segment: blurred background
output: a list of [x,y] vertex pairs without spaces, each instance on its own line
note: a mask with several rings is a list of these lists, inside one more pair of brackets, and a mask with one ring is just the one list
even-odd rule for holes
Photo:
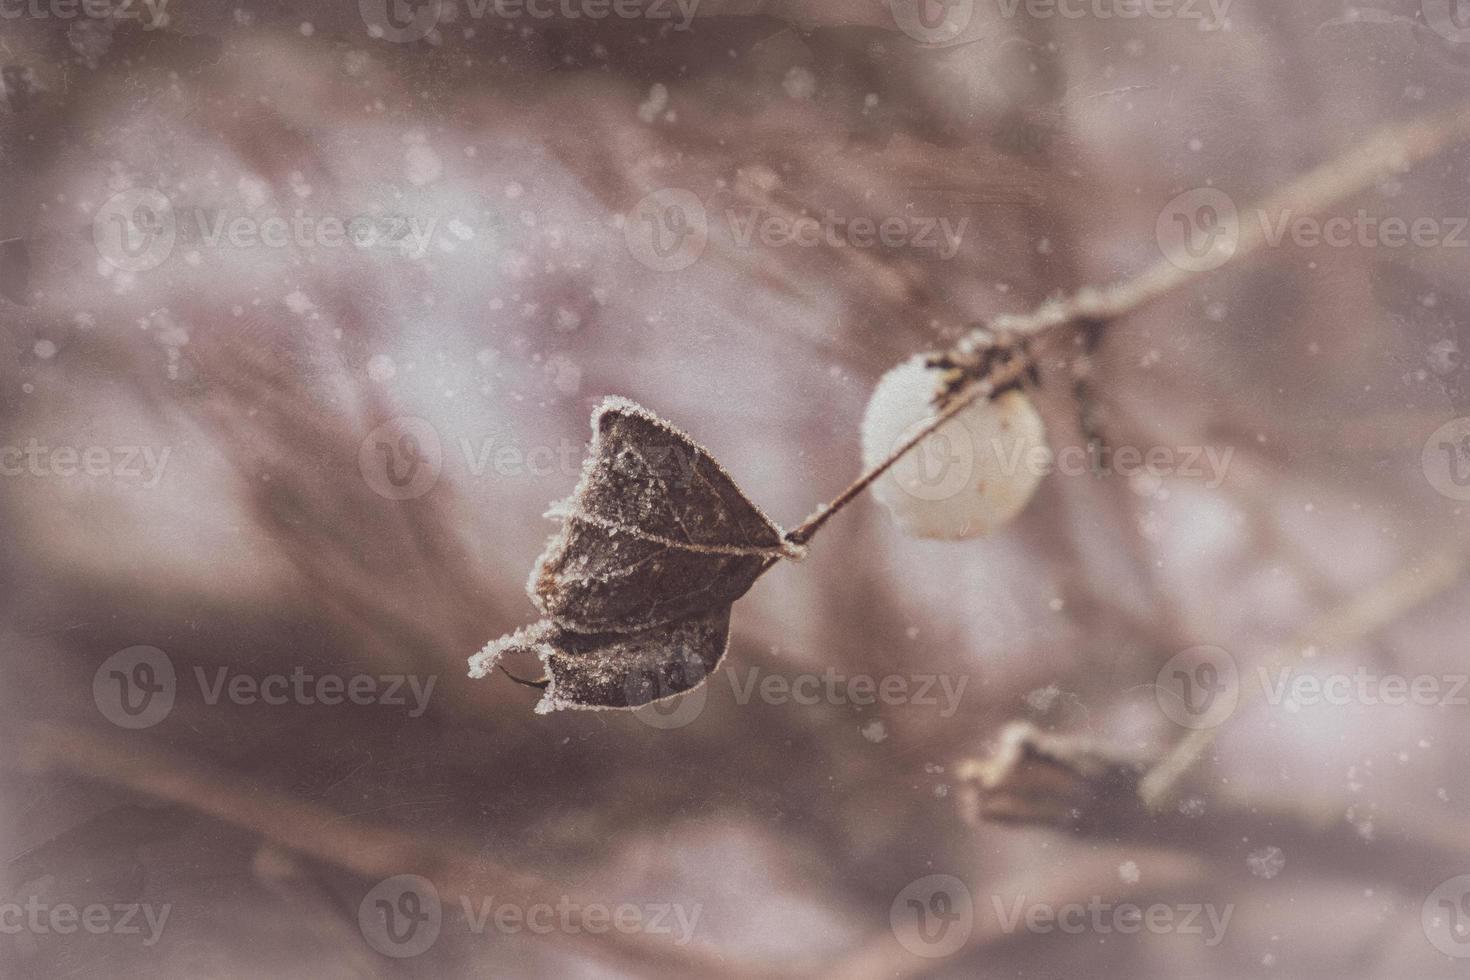
[[[334,3],[20,0],[0,8],[0,527],[0,788],[0,974],[18,977],[773,976],[1454,978],[1470,970],[1466,553],[1470,174],[1463,142],[1388,170],[1319,216],[1263,212],[1254,203],[1384,129],[1450,111],[1470,93],[1470,13],[1461,0],[892,0],[511,0]],[[986,539],[947,544],[906,538],[872,499],[860,499],[735,606],[730,654],[703,689],[654,711],[532,713],[539,694],[501,676],[469,681],[465,658],[535,616],[524,581],[553,526],[540,516],[576,484],[593,404],[614,393],[648,406],[703,442],[761,507],[789,528],[857,475],[863,404],[883,371],[989,317],[1139,274],[1160,261],[1209,272],[1103,330],[1087,364],[1043,362],[1037,401],[1058,452],[1096,435],[1156,460],[1056,468],[1015,523]],[[1106,796],[1182,742],[1193,750],[1159,809],[1095,817]],[[1055,739],[1026,806],[993,820],[994,763],[1026,740]],[[1272,241],[1237,261],[1207,245],[1258,223]]]

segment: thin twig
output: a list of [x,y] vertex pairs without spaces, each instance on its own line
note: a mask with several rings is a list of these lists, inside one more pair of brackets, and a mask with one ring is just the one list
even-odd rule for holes
[[[140,742],[121,743],[115,738],[73,726],[38,724],[17,732],[6,731],[8,745],[16,747],[11,761],[30,768],[60,768],[153,797],[186,805],[208,816],[253,833],[285,849],[329,863],[369,880],[413,872],[425,876],[447,896],[499,896],[522,905],[556,903],[566,887],[496,861],[474,849],[349,818],[330,808],[227,773],[219,773],[216,766]],[[579,926],[562,933],[562,940],[582,953],[640,973],[656,966],[696,976],[784,975],[787,971],[752,962],[735,962],[702,942],[680,946],[643,933],[629,934],[614,930],[594,934]]]
[[[1382,131],[1333,160],[1305,174],[1259,204],[1256,211],[1266,214],[1314,214],[1365,189],[1378,180],[1432,156],[1453,142],[1470,137],[1470,103],[1452,110]],[[952,349],[959,358],[970,356],[978,345],[991,342],[995,336],[1027,337],[1079,324],[1104,324],[1129,314],[1214,270],[1191,271],[1165,259],[1133,278],[1108,287],[1082,289],[1071,297],[1050,301],[1029,314],[1000,314],[963,337]],[[981,397],[990,397],[1022,377],[1029,368],[1024,358],[1009,361],[989,378],[980,379],[954,396],[937,414],[881,462],[867,470],[832,501],[824,505],[786,535],[787,542],[799,547],[805,545],[825,524],[931,434]],[[1249,258],[1269,242],[1263,223],[1241,222],[1238,241],[1230,261]]]
[[[1384,130],[1327,163],[1301,176],[1260,203],[1255,211],[1271,215],[1316,213],[1364,190],[1383,177],[1403,170],[1438,153],[1454,141],[1470,138],[1470,103],[1451,110]],[[1132,279],[1106,287],[1082,289],[1072,297],[1051,301],[1028,314],[1005,314],[992,319],[989,329],[1016,334],[1034,334],[1084,320],[1108,321],[1127,315],[1189,282],[1219,270],[1190,271],[1164,259]],[[1230,262],[1248,258],[1268,244],[1266,229],[1258,222],[1241,222],[1239,240]]]
[[957,771],[967,820],[1044,827],[1120,847],[1151,847],[1211,859],[1240,877],[1248,872],[1247,856],[1265,843],[1281,848],[1294,863],[1320,874],[1349,876],[1365,881],[1388,882],[1418,893],[1437,881],[1447,867],[1461,867],[1470,861],[1470,836],[1461,820],[1375,813],[1371,825],[1358,825],[1346,817],[1343,806],[1331,800],[1266,802],[1222,794],[1207,796],[1188,808],[1151,809],[1137,791],[1138,765],[1117,751],[1086,739],[1043,733],[1028,723],[1016,722],[1005,728],[998,749],[990,758],[964,761]]
[[[1467,556],[1457,548],[1432,557],[1424,566],[1400,569],[1373,588],[1342,603],[1322,615],[1265,663],[1267,672],[1285,665],[1303,649],[1359,638],[1382,629],[1413,608],[1444,592],[1460,580],[1466,570]],[[1195,729],[1179,741],[1148,773],[1140,783],[1139,795],[1149,808],[1158,812],[1168,806],[1180,781],[1212,746],[1219,728]],[[1233,714],[1235,718],[1265,694],[1262,687],[1245,687]]]
[[980,398],[988,397],[1023,376],[1030,365],[1014,360],[1005,369],[988,378],[973,384],[949,401],[947,405],[892,451],[889,456],[863,473],[832,501],[819,508],[801,524],[786,535],[788,541],[798,546],[806,544],[817,531],[838,512],[850,503],[921,442]]

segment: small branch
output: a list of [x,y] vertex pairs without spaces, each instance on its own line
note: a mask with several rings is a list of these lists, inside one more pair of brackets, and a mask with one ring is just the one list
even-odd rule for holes
[[[1422,567],[1401,569],[1374,587],[1346,601],[1321,616],[1264,665],[1267,672],[1285,666],[1305,648],[1347,641],[1369,635],[1387,626],[1412,609],[1452,587],[1466,572],[1467,556],[1459,550],[1450,550],[1433,557]],[[1139,795],[1151,809],[1158,810],[1168,805],[1180,780],[1212,747],[1218,728],[1196,729],[1180,740],[1142,780]],[[1237,717],[1265,693],[1259,686],[1242,689],[1233,717]]]
[[1021,378],[1030,366],[1018,360],[1010,362],[1007,368],[974,383],[948,401],[945,407],[896,448],[889,456],[862,474],[832,501],[819,508],[801,524],[786,535],[786,539],[794,545],[805,545],[823,525],[857,497],[921,442],[982,397],[990,397]]
[[1369,828],[1350,823],[1339,804],[1267,804],[1219,797],[1201,800],[1198,807],[1161,809],[1150,807],[1136,791],[1142,763],[1092,741],[1043,733],[1027,722],[1014,722],[1003,731],[1000,746],[991,757],[963,762],[957,770],[962,810],[968,821],[1034,825],[1116,845],[1158,847],[1188,855],[1202,855],[1244,874],[1248,853],[1265,845],[1279,846],[1293,863],[1323,874],[1337,874],[1398,885],[1413,893],[1422,893],[1443,877],[1444,869],[1470,865],[1470,835],[1459,821],[1395,823],[1376,813]]
[[[1084,325],[1095,331],[1186,284],[1210,273],[1186,270],[1163,259],[1133,279],[1107,287],[1082,289],[1071,297],[1050,301],[1029,314],[1000,314],[969,333],[936,360],[950,359],[959,364],[986,363],[979,354],[996,348],[997,337],[1006,338],[1022,356],[1011,358],[979,377],[960,372],[964,387],[957,385],[942,395],[940,412],[882,461],[862,474],[837,497],[821,507],[785,536],[797,553],[832,518],[928,436],[981,397],[992,397],[1021,380],[1032,366],[1023,346],[1025,340],[1048,331]],[[1444,113],[1385,130],[1333,160],[1305,174],[1259,204],[1257,210],[1266,213],[1315,214],[1391,175],[1435,154],[1453,142],[1470,137],[1470,103]],[[1260,222],[1242,222],[1233,261],[1248,258],[1268,243]]]
[[[423,874],[448,896],[495,895],[520,904],[555,904],[566,887],[497,862],[470,848],[357,820],[242,777],[137,741],[124,744],[114,737],[68,726],[43,724],[6,734],[20,765],[35,768],[59,768],[92,779],[191,807],[215,819],[256,834],[282,848],[336,866],[369,880],[407,873]],[[737,963],[700,942],[681,947],[646,934],[592,933],[580,927],[560,934],[561,941],[582,954],[642,973],[656,966],[698,976],[778,975],[784,973],[755,963]]]
[[[1456,141],[1470,138],[1470,103],[1454,109],[1382,131],[1338,157],[1300,177],[1260,203],[1255,210],[1275,215],[1288,212],[1304,215],[1315,214],[1366,189],[1379,180],[1434,155]],[[1107,287],[1083,289],[1070,298],[1054,300],[1027,314],[1003,314],[988,324],[989,329],[1021,335],[1035,334],[1084,320],[1110,321],[1131,313],[1187,283],[1212,274],[1186,270],[1164,259],[1133,279]],[[1241,222],[1239,241],[1230,262],[1248,259],[1268,243],[1265,231],[1258,222]]]

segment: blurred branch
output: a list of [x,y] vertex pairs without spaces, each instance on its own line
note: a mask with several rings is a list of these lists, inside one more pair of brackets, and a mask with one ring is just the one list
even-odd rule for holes
[[[42,723],[20,733],[15,756],[22,765],[35,768],[58,768],[160,799],[185,804],[213,818],[257,834],[277,846],[331,864],[368,879],[413,873],[430,879],[445,895],[491,895],[519,904],[557,903],[565,888],[488,859],[471,850],[350,819],[326,807],[301,800],[233,773],[218,773],[214,767],[130,742],[125,749],[115,740],[72,727]],[[733,962],[703,947],[684,946],[614,929],[592,934],[573,916],[579,929],[556,934],[588,955],[645,971],[654,966],[711,977],[776,975],[753,964]]]
[[1299,801],[1273,805],[1214,796],[1190,806],[1161,810],[1150,808],[1137,791],[1143,760],[1130,759],[1089,740],[1044,733],[1022,721],[1005,728],[998,748],[989,758],[968,760],[958,769],[962,811],[969,821],[1041,826],[1112,844],[1164,849],[1208,857],[1238,871],[1245,870],[1248,850],[1269,842],[1314,871],[1393,883],[1417,892],[1443,877],[1445,868],[1470,865],[1470,834],[1458,820],[1396,824],[1375,815],[1370,832],[1347,820],[1337,804],[1308,805]]
[[[1470,138],[1470,103],[1445,112],[1384,130],[1331,161],[1303,175],[1260,203],[1257,210],[1270,214],[1312,215],[1364,190],[1385,177],[1402,172],[1460,140]],[[1133,279],[1106,287],[1082,289],[1071,297],[1050,301],[1031,313],[997,316],[987,327],[1000,334],[1034,334],[1070,324],[1114,319],[1130,313],[1181,286],[1209,275],[1211,271],[1190,271],[1164,259]],[[1230,260],[1232,264],[1255,254],[1267,243],[1266,228],[1260,223],[1242,222],[1237,246]]]
[[[1145,905],[1161,896],[1186,888],[1194,890],[1209,883],[1207,865],[1193,855],[1151,865],[1148,881],[1120,882],[1116,861],[1103,860],[1068,866],[1065,874],[1049,881],[1029,875],[1003,882],[989,890],[988,896],[1024,895],[1036,904],[1059,908],[1071,905],[1085,905],[1105,894],[1114,905],[1129,903]],[[944,961],[922,958],[902,947],[888,928],[822,972],[821,976],[839,980],[857,977],[880,977],[891,980],[904,977],[937,975],[939,963],[958,964],[982,951],[991,955],[1031,941],[1039,945],[1058,943],[1057,935],[1028,932],[1024,927],[1007,929],[997,915],[980,915],[977,907],[974,928],[966,948]]]
[[[883,460],[860,475],[837,498],[822,506],[785,536],[796,554],[831,519],[899,460],[965,408],[982,398],[994,397],[1025,378],[1033,361],[1026,345],[1032,336],[1065,327],[1080,327],[1094,344],[1107,323],[1214,271],[1190,271],[1165,258],[1135,278],[1109,287],[1082,289],[1071,297],[1050,301],[1031,313],[1000,315],[962,337],[951,349],[930,357],[929,365],[946,369],[947,376],[936,414]],[[1305,174],[1259,204],[1260,213],[1311,215],[1359,192],[1386,176],[1404,171],[1455,142],[1470,137],[1470,103],[1444,113],[1385,130],[1333,160]],[[1250,257],[1268,243],[1265,223],[1242,222],[1232,261]]]
[[[1424,565],[1400,569],[1380,584],[1347,600],[1322,615],[1265,664],[1267,671],[1284,667],[1305,648],[1338,643],[1366,636],[1388,625],[1405,613],[1453,586],[1466,572],[1467,556],[1457,548],[1433,556]],[[1214,742],[1218,728],[1191,730],[1143,779],[1139,788],[1139,796],[1151,809],[1158,810],[1167,806],[1179,781],[1203,756]],[[1235,717],[1265,693],[1260,687],[1249,687],[1242,691]]]

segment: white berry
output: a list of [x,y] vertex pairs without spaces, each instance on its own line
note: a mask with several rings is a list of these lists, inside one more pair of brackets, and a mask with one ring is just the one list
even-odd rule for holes
[[[994,399],[979,398],[912,449],[874,484],[873,493],[905,532],[916,537],[953,540],[987,534],[1014,518],[1030,499],[1045,470],[1045,426],[1028,396],[1014,389]],[[862,427],[862,450],[865,466],[876,466],[936,414],[932,403],[940,385],[940,371],[926,367],[922,355],[902,363],[882,376],[868,404]]]

